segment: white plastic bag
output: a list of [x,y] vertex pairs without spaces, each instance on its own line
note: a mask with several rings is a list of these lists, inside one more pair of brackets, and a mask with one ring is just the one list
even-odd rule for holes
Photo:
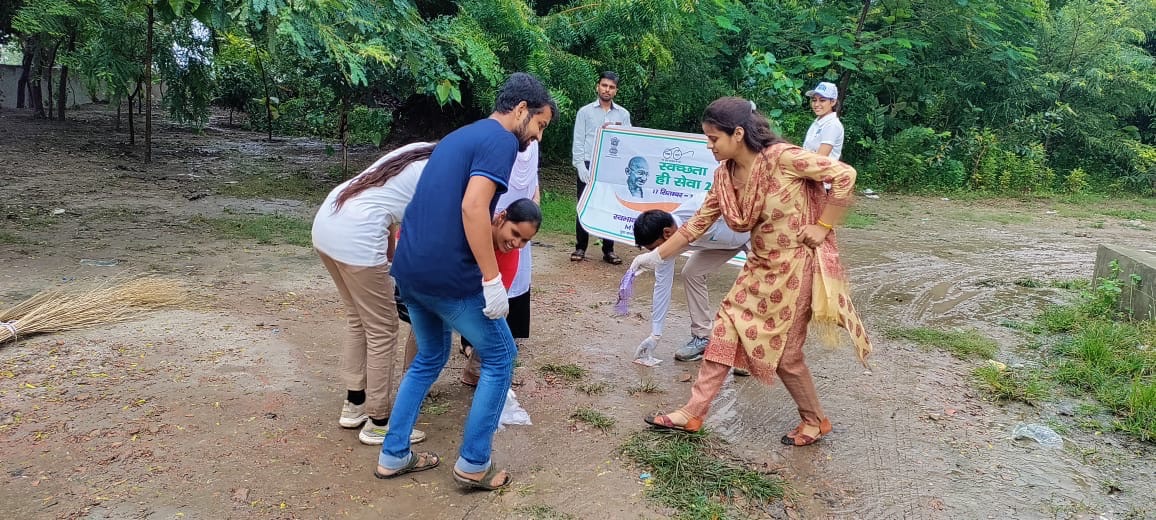
[[532,425],[531,419],[528,413],[520,405],[517,400],[513,390],[509,388],[505,404],[501,413],[499,430],[504,429],[504,425]]

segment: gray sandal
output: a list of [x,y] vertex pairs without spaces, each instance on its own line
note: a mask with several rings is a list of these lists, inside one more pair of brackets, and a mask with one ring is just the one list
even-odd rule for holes
[[[411,453],[410,463],[390,474],[383,474],[378,472],[375,467],[374,476],[379,479],[391,479],[405,474],[423,471],[435,468],[440,464],[440,457],[434,452]],[[419,466],[419,461],[426,460],[427,464]],[[432,458],[432,463],[427,462]]]
[[467,490],[479,490],[492,491],[506,488],[512,481],[512,476],[507,472],[503,483],[496,486],[492,485],[493,478],[502,470],[495,465],[491,465],[484,475],[479,480],[473,480],[462,475],[454,468],[453,473],[453,477],[456,482]]

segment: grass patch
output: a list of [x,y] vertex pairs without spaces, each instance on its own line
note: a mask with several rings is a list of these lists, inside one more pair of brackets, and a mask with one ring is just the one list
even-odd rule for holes
[[704,432],[693,434],[674,434],[645,430],[633,434],[621,448],[621,453],[640,466],[649,469],[653,483],[646,488],[646,497],[677,511],[675,519],[716,519],[765,515],[765,506],[784,497],[784,482],[778,477],[757,472],[732,463],[712,436]]
[[642,393],[643,394],[653,394],[664,393],[664,390],[656,383],[650,379],[644,379],[637,384],[632,386],[627,389],[628,394],[632,396]]
[[1046,307],[1036,318],[1034,332],[1045,332],[1051,334],[1066,333],[1074,330],[1079,322],[1085,318],[1077,307],[1072,305],[1051,305]]
[[543,190],[541,200],[541,208],[543,215],[543,220],[540,227],[540,232],[562,234],[573,234],[576,215],[576,200],[574,196]]
[[955,220],[971,222],[993,222],[1003,224],[1028,224],[1035,220],[1029,215],[1023,214],[1005,213],[990,211],[979,211],[965,210],[952,213],[951,218]]
[[451,406],[443,392],[439,390],[434,390],[429,393],[423,402],[420,413],[431,415],[442,415],[451,410]]
[[863,229],[874,225],[879,221],[876,215],[853,212],[847,214],[843,223],[843,227],[854,229]]
[[1056,352],[1061,358],[1055,366],[1053,377],[1058,382],[1087,392],[1116,416],[1115,428],[1148,441],[1156,440],[1156,322],[1122,323],[1104,320],[1082,321],[1074,335],[1058,345]]
[[1152,222],[1156,220],[1156,210],[1138,209],[1133,208],[1131,209],[1098,209],[1097,212],[1104,215],[1127,220],[1136,220]]
[[259,244],[287,244],[305,247],[311,247],[311,221],[307,219],[278,215],[256,215],[240,217],[218,218],[206,218],[200,217],[193,219],[193,225],[198,226],[203,226],[229,238],[256,240]]
[[585,382],[578,385],[577,389],[588,395],[601,395],[606,393],[611,386],[607,381],[599,381],[597,382]]
[[1026,278],[1021,278],[1014,281],[1013,280],[1013,284],[1020,287],[1029,288],[1037,288],[1044,287],[1045,283],[1039,280],[1028,277]]
[[519,515],[523,515],[533,520],[578,520],[578,517],[566,513],[560,512],[550,506],[542,505],[536,505],[534,506],[520,506],[514,509],[514,512]]
[[1033,405],[1049,397],[1050,393],[1046,383],[1038,373],[1024,371],[998,366],[992,363],[987,363],[973,370],[972,375],[981,389],[991,397],[999,401],[1018,401]]
[[570,381],[578,381],[584,378],[587,373],[587,369],[575,364],[551,364],[546,364],[539,368],[540,373],[547,376],[552,376]]
[[316,204],[322,202],[331,188],[331,183],[317,181],[313,179],[305,172],[301,171],[287,175],[280,175],[266,172],[245,175],[233,184],[223,184],[217,190],[217,194],[248,199],[287,199],[304,201]]
[[8,245],[12,245],[23,244],[27,241],[22,237],[16,234],[3,231],[0,231],[0,244]]
[[1048,282],[1048,286],[1055,288],[1078,291],[1081,290],[1086,290],[1090,288],[1090,280],[1079,278],[1077,279],[1055,280]]
[[574,420],[586,423],[593,427],[601,430],[607,432],[614,427],[616,420],[590,407],[583,406],[578,408],[571,414],[570,418]]
[[928,347],[936,347],[947,351],[959,359],[968,359],[973,358],[988,359],[994,356],[998,350],[998,344],[974,329],[949,331],[921,327],[919,328],[894,328],[886,331],[886,336],[891,339],[906,339]]
[[1156,441],[1156,321],[1124,321],[1116,306],[1120,293],[1133,289],[1137,280],[1119,281],[1119,265],[1113,265],[1113,276],[1109,279],[1098,279],[1093,287],[1081,290],[1078,298],[1070,304],[1049,306],[1036,317],[1035,326],[1039,331],[1053,337],[1048,343],[1054,345],[1045,361],[1047,379],[1093,399],[1113,416],[1108,426],[1097,420],[1084,419],[1079,426],[1095,429],[1110,427],[1149,442]]

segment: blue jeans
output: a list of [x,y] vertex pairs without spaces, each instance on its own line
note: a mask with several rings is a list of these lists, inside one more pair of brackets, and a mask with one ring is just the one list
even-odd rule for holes
[[404,467],[412,457],[409,438],[418,417],[422,403],[447,362],[451,351],[452,332],[456,330],[474,345],[474,353],[481,361],[481,372],[464,428],[462,445],[456,467],[461,473],[474,473],[489,470],[493,436],[497,429],[512,377],[516,346],[505,319],[490,320],[482,312],[486,302],[482,292],[460,299],[440,297],[424,294],[399,280],[397,284],[402,298],[408,308],[413,331],[417,340],[417,354],[400,383],[389,422],[389,430],[384,440],[378,463],[385,468],[393,471]]

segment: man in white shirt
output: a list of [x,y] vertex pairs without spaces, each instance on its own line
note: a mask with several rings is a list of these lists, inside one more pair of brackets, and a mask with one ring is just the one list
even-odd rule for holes
[[[577,171],[577,195],[580,200],[591,177],[590,166],[594,151],[595,136],[598,129],[610,125],[631,126],[630,113],[624,108],[612,102],[617,93],[619,79],[617,74],[608,71],[601,74],[596,87],[597,100],[579,109],[575,121],[572,150],[572,163]],[[589,234],[582,226],[580,222],[576,222],[576,250],[570,255],[571,262],[584,260],[589,241]],[[603,261],[616,265],[621,264],[622,260],[613,252],[614,241],[603,239],[602,245]]]
[[[731,230],[721,218],[698,240],[690,244],[686,250],[693,251],[682,270],[691,320],[691,340],[676,352],[675,359],[681,361],[695,361],[701,359],[710,335],[714,309],[710,304],[706,281],[707,275],[715,271],[740,252],[747,250],[750,234]],[[649,250],[657,248],[673,235],[683,223],[690,219],[703,203],[706,194],[699,194],[683,203],[673,213],[657,210],[644,211],[634,222],[634,235],[638,245]],[[640,344],[635,354],[636,362],[646,365],[658,364],[652,355],[663,332],[664,324],[670,305],[677,256],[673,256],[655,268],[655,282],[652,301],[652,334]]]

